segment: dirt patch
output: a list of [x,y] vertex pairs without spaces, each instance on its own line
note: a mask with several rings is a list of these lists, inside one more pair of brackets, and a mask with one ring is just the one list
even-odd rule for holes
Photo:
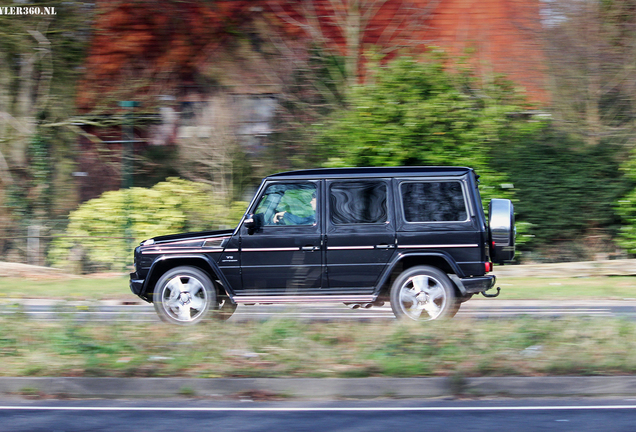
[[16,277],[34,279],[58,279],[72,277],[78,277],[75,275],[69,275],[58,269],[46,267],[30,265],[18,263],[0,262],[0,277]]
[[37,266],[19,263],[4,262],[0,262],[0,277],[12,277],[25,278],[33,280],[50,280],[76,278],[85,278],[104,279],[126,275],[125,273],[111,272],[96,273],[83,275],[70,274],[59,269],[49,267]]

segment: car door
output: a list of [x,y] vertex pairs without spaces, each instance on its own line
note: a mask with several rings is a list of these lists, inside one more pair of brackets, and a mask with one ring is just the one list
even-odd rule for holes
[[261,195],[255,200],[253,206],[250,210],[256,223],[254,229],[248,229],[244,224],[240,230],[240,263],[242,282],[241,292],[262,295],[276,295],[292,293],[307,294],[322,287],[322,241],[320,207],[320,181],[271,181],[264,185]]
[[351,180],[331,180],[326,182],[327,198],[326,242],[326,263],[329,289],[330,293],[345,292],[356,292],[363,293],[372,291],[396,248],[393,201],[390,197],[391,189],[389,179],[353,179]]
[[484,271],[481,253],[482,241],[477,219],[469,199],[467,177],[449,178],[431,178],[413,178],[395,179],[395,189],[398,193],[397,225],[398,239],[398,248],[401,253],[419,253],[424,252],[449,257],[458,264],[462,272],[468,275]]

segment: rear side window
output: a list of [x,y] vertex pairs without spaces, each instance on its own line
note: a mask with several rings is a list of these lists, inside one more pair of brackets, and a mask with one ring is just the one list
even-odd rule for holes
[[388,220],[387,203],[387,187],[384,182],[374,181],[357,181],[353,182],[335,182],[330,185],[330,210],[332,223],[336,225],[355,224],[367,224],[384,223]]
[[468,217],[462,186],[460,182],[431,182],[406,182],[401,184],[400,188],[403,204],[404,215],[407,222],[457,222],[466,221]]

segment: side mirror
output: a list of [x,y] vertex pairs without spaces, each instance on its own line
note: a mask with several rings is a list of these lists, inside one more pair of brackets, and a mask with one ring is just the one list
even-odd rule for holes
[[251,215],[248,215],[244,221],[244,226],[249,229],[253,229],[255,226],[254,215],[250,214]]
[[251,235],[255,232],[260,230],[263,225],[263,214],[251,214],[246,217],[243,223],[247,230],[249,235]]

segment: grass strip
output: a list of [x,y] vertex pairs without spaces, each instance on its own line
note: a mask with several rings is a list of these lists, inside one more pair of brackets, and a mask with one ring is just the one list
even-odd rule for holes
[[128,276],[119,275],[115,276],[101,275],[97,274],[90,276],[48,277],[40,278],[0,278],[0,298],[39,298],[69,300],[133,300],[138,299],[130,290]]
[[608,299],[616,300],[629,299],[636,299],[636,277],[630,276],[604,276],[582,277],[542,277],[538,275],[534,277],[499,277],[497,285],[502,289],[500,298],[511,300],[551,300],[561,300]]
[[[511,300],[530,299],[534,300],[587,299],[636,299],[636,277],[624,276],[597,276],[593,277],[552,277],[548,278],[538,277],[500,277],[497,284],[502,288],[500,299]],[[74,300],[111,300],[134,301],[138,298],[132,294],[129,288],[128,276],[115,276],[93,275],[81,277],[39,279],[7,278],[0,278],[0,299],[5,298],[40,298]]]
[[485,320],[466,318],[430,323],[344,322],[314,323],[282,318],[259,322],[231,323],[209,323],[188,328],[148,323],[135,324],[111,322],[106,324],[75,321],[35,322],[16,314],[0,318],[0,356],[3,360],[0,376],[156,377],[331,377],[528,376],[551,375],[610,375],[633,374],[636,370],[636,322],[619,319],[591,318],[540,319],[527,317]]

